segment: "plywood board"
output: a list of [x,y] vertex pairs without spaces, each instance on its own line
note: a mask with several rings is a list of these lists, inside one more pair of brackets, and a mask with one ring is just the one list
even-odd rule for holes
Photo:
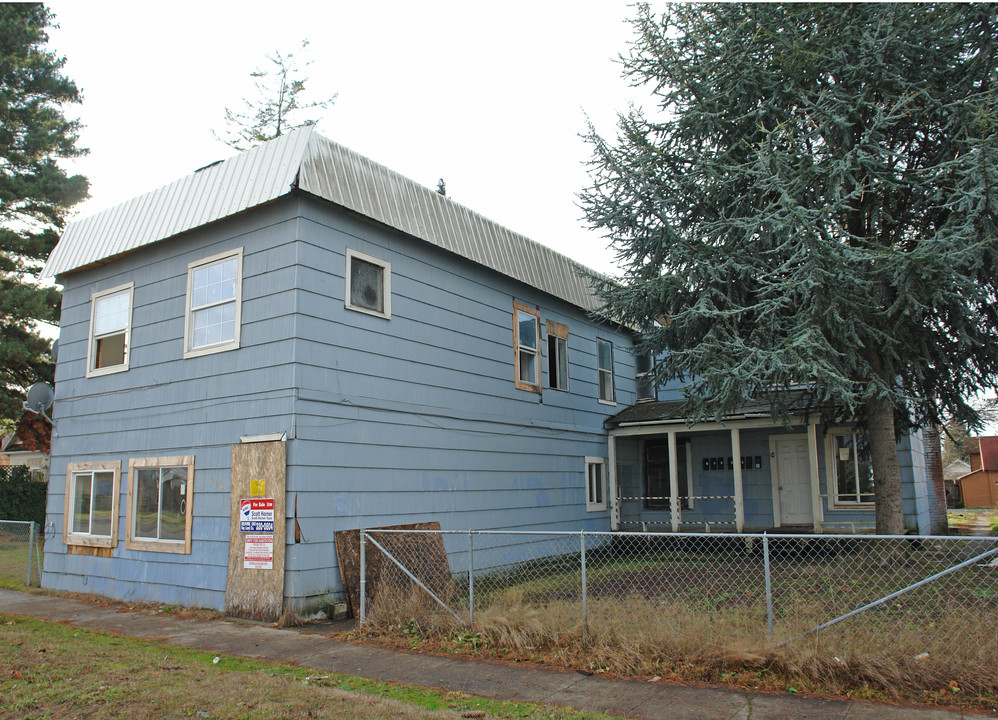
[[[230,533],[228,575],[226,588],[225,611],[227,615],[266,621],[276,621],[283,611],[286,519],[285,481],[286,477],[286,443],[282,441],[237,444],[232,446],[230,506]],[[265,496],[274,500],[273,558],[269,568],[258,557],[246,563],[246,535],[260,536],[267,533],[240,531],[240,499],[251,498],[251,490],[260,488],[262,480]]]
[[[399,534],[391,533],[377,533],[377,530],[440,530],[439,521],[372,528],[367,531],[425,585],[445,602],[453,593],[453,584],[442,536],[436,533]],[[342,582],[351,613],[356,617],[359,613],[360,530],[355,530],[334,531],[334,540]],[[367,543],[365,560],[367,593],[369,602],[375,599],[380,582],[390,583],[395,589],[413,584],[411,580],[372,543]]]

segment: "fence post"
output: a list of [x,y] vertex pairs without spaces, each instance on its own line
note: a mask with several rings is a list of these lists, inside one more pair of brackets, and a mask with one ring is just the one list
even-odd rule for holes
[[766,611],[768,636],[771,643],[773,639],[773,617],[772,598],[771,583],[770,560],[768,535],[764,531],[763,536],[763,545],[764,565],[766,600]]
[[474,564],[473,531],[469,530],[468,535],[469,566],[468,573],[469,601],[469,624],[474,625],[474,574],[473,576]]
[[29,550],[27,558],[27,578],[26,587],[31,588],[32,562],[34,548],[35,526],[35,522],[31,520],[29,527]]
[[583,629],[587,628],[587,577],[586,554],[586,540],[585,531],[581,529],[580,533],[581,555],[581,572],[582,614]]
[[360,530],[360,537],[359,579],[359,615],[360,613],[359,622],[360,627],[364,626],[366,618],[366,534],[364,530]]

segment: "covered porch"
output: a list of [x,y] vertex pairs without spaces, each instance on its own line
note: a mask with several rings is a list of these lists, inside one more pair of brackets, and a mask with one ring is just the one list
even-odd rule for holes
[[787,427],[758,412],[743,412],[721,420],[688,426],[683,418],[675,416],[679,403],[650,402],[629,407],[608,420],[609,496],[611,503],[611,528],[616,531],[735,532],[770,530],[820,532],[871,532],[875,525],[871,476],[866,465],[862,440],[849,427],[831,428],[803,416],[791,417]]

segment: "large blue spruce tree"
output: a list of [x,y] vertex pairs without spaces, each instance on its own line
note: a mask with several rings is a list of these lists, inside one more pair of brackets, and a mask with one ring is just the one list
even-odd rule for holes
[[625,272],[620,283],[597,282],[609,315],[648,331],[646,350],[665,355],[660,380],[685,380],[687,418],[717,417],[752,400],[767,399],[776,418],[787,418],[793,398],[805,397],[825,417],[857,418],[869,432],[876,488],[878,532],[903,532],[896,433],[949,417],[976,422],[968,399],[998,378],[998,6],[991,4],[675,4],[660,17],[644,6],[635,19],[636,40],[623,60],[629,80],[649,88],[654,106],[622,115],[615,140],[592,134],[591,185],[581,196],[588,221],[613,241]]

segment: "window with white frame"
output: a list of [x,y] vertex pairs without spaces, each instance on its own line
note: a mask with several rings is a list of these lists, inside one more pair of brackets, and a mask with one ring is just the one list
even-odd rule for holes
[[390,263],[362,252],[347,248],[346,255],[346,283],[345,306],[349,309],[386,318],[391,317],[391,293],[390,284],[391,274]]
[[540,314],[538,310],[521,303],[514,301],[514,340],[515,388],[540,393],[540,367],[539,334]]
[[598,381],[599,385],[599,402],[614,404],[615,400],[613,364],[613,352],[612,345],[609,341],[597,338]]
[[91,315],[87,373],[88,377],[127,370],[129,364],[132,311],[134,283],[93,294],[91,298]]
[[117,540],[119,482],[120,478],[120,462],[84,462],[68,464],[64,514],[63,540],[66,545],[79,545],[95,547],[114,547]]
[[833,432],[829,434],[830,465],[834,482],[834,502],[838,505],[872,505],[875,499],[874,492],[874,481],[872,469],[872,459],[868,437],[863,432]]
[[129,463],[126,547],[130,549],[190,554],[191,546],[191,530],[194,469],[194,456],[175,457],[132,459]]
[[606,487],[605,464],[604,457],[585,457],[586,471],[586,508],[588,512],[606,510],[607,506],[606,497]]
[[565,391],[569,390],[568,361],[568,326],[548,319],[545,323],[547,338],[548,364],[548,383],[550,388]]
[[187,300],[185,319],[185,357],[189,357],[239,348],[241,316],[241,286],[243,250],[239,249],[191,263],[188,267]]

